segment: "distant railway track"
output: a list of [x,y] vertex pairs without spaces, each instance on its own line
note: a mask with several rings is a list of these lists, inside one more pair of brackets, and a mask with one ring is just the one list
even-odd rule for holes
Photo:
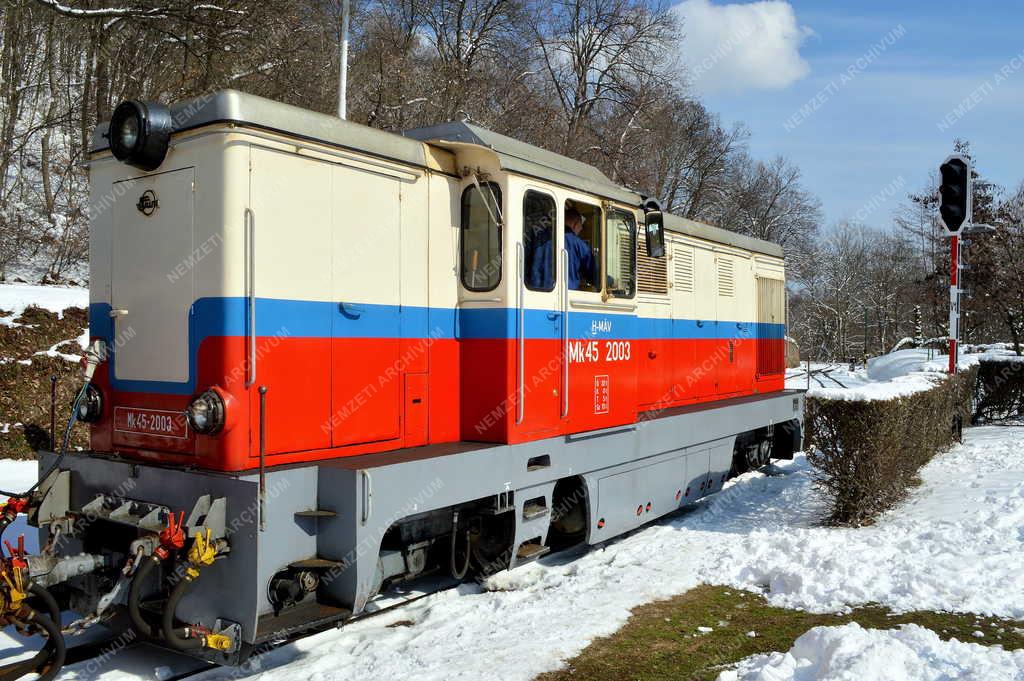
[[[844,367],[841,363],[819,368],[811,369],[809,379],[817,383],[819,387],[826,388],[832,387],[849,388],[831,373]],[[808,370],[803,370],[798,373],[792,374],[786,378],[790,380],[808,377]],[[822,379],[830,381],[836,385],[827,385]]]

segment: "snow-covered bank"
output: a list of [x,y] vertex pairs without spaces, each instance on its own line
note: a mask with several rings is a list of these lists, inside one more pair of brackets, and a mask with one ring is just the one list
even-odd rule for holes
[[[0,460],[0,489],[16,493],[25,491],[38,479],[38,465],[37,461],[19,460]],[[6,496],[0,495],[0,502],[7,500]]]
[[[703,582],[731,585],[764,593],[772,603],[824,612],[875,601],[896,609],[946,609],[1024,618],[1024,449],[1024,428],[989,427],[968,430],[966,445],[940,455],[922,470],[923,483],[904,506],[881,517],[875,526],[857,529],[817,527],[821,506],[804,458],[779,466],[774,475],[747,474],[691,510],[578,556],[551,556],[538,563],[496,576],[483,588],[473,584],[433,596],[388,613],[298,641],[265,655],[246,677],[267,681],[417,678],[423,680],[530,679],[580,652],[594,638],[614,632],[625,622],[634,606],[685,591]],[[63,679],[139,679],[137,650],[117,655],[100,670],[71,667]],[[237,671],[213,670],[205,678],[237,678]],[[9,462],[0,467],[2,480]]]
[[998,646],[986,646],[954,640],[943,641],[934,632],[913,624],[890,630],[865,629],[854,623],[839,627],[816,627],[800,637],[788,652],[754,656],[740,663],[736,669],[720,673],[718,681],[948,681],[956,679],[984,681],[1018,681],[1024,678],[1024,650],[1007,651]]
[[[1024,617],[1024,557],[1024,436],[1019,428],[987,427],[968,430],[965,444],[938,456],[921,470],[922,485],[905,504],[882,516],[874,526],[855,529],[792,526],[785,518],[764,522],[738,541],[724,544],[717,559],[721,579],[737,586],[764,588],[773,604],[816,611],[838,610],[861,603],[878,602],[898,610],[927,609],[959,611],[1018,618]],[[796,494],[793,503],[812,502],[815,493],[798,482],[781,495]]]
[[[31,285],[25,284],[0,284],[0,320],[0,325],[13,326],[15,321],[26,308],[33,305],[46,309],[59,315],[68,307],[88,307],[89,292],[87,288]],[[7,317],[7,313],[13,313]]]
[[[948,366],[948,356],[925,349],[908,349],[869,359],[867,366],[851,370],[844,364],[812,364],[810,381],[807,376],[806,365],[787,370],[787,388],[806,389],[809,397],[837,400],[884,400],[906,396],[932,388],[936,383],[945,379]],[[958,369],[965,370],[978,363],[980,355],[962,355],[958,362]]]

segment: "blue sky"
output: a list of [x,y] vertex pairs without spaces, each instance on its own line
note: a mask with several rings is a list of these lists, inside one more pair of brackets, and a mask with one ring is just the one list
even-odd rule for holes
[[893,211],[909,191],[919,191],[929,180],[929,173],[950,153],[956,136],[970,141],[978,168],[985,176],[1011,189],[1024,180],[1024,0],[993,0],[868,0],[848,1],[803,0],[726,3],[720,0],[687,0],[676,7],[684,17],[684,61],[689,63],[694,92],[726,121],[743,121],[751,131],[750,148],[755,157],[788,156],[803,169],[805,185],[821,199],[827,225],[849,218],[877,227],[889,227]]

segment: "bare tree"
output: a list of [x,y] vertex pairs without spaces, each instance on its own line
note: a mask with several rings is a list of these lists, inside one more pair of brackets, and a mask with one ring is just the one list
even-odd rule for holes
[[[682,91],[683,74],[671,56],[681,35],[670,7],[640,0],[364,0],[354,3],[351,29],[349,117],[375,127],[395,131],[455,119],[467,120],[597,165],[613,180],[664,200],[674,212],[780,242],[799,256],[819,218],[814,201],[801,186],[798,170],[786,161],[756,163],[748,157],[744,127],[726,128],[705,106]],[[7,0],[0,11],[0,274],[53,279],[85,277],[86,177],[81,165],[88,152],[92,128],[126,97],[174,101],[229,86],[326,113],[335,111],[341,0],[160,0],[114,0],[107,5],[79,0]]]
[[535,3],[533,23],[537,46],[549,85],[561,111],[562,133],[559,151],[570,154],[579,153],[595,143],[592,134],[595,117],[612,112],[625,112],[630,118],[641,110],[650,92],[672,87],[668,72],[667,48],[679,33],[674,17],[667,7],[650,5],[642,0],[557,0]]
[[744,153],[734,159],[725,192],[720,200],[712,203],[714,213],[711,219],[718,225],[737,232],[778,243],[785,248],[791,261],[802,264],[811,252],[821,218],[819,201],[802,186],[800,169],[782,156],[768,162],[754,161]]

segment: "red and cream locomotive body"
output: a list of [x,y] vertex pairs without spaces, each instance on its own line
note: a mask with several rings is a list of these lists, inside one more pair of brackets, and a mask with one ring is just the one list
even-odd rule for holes
[[[135,627],[163,644],[235,663],[253,646],[278,634],[359,613],[383,585],[440,569],[462,579],[469,571],[511,567],[566,545],[601,542],[719,489],[729,473],[789,456],[799,447],[802,395],[784,389],[784,261],[779,247],[659,212],[657,202],[613,183],[592,167],[463,122],[393,134],[227,90],[173,106],[127,102],[96,132],[90,166],[92,196],[90,325],[96,367],[77,414],[91,425],[91,453],[44,457],[36,524],[65,539],[62,555],[96,554],[96,567],[55,587],[77,610],[106,622],[121,608]],[[205,575],[181,593],[167,576],[190,568]],[[124,573],[132,584],[100,607],[118,583],[120,566],[135,561]],[[593,258],[582,271],[568,241]],[[167,543],[182,512],[184,541]]]

